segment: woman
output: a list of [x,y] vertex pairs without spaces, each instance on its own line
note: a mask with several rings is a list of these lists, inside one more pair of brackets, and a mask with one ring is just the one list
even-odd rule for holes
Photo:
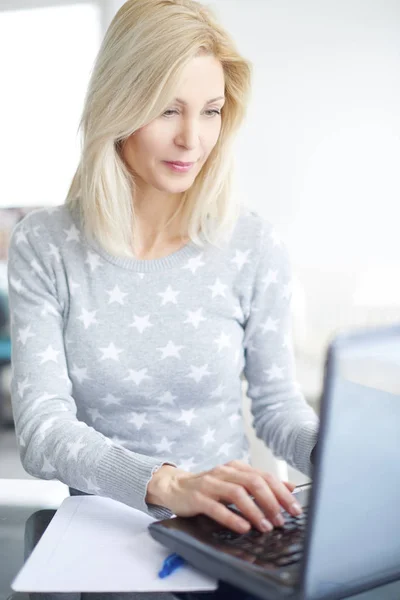
[[[251,525],[265,532],[281,522],[281,507],[296,515],[300,510],[291,493],[296,485],[251,467],[241,413],[242,377],[246,377],[257,435],[279,456],[304,473],[311,475],[310,454],[317,440],[318,419],[298,389],[290,337],[290,269],[288,253],[269,222],[241,206],[231,190],[232,144],[245,115],[250,90],[251,66],[237,51],[230,37],[208,9],[190,0],[130,0],[123,5],[108,29],[91,75],[82,118],[83,141],[81,158],[64,206],[34,211],[15,228],[9,251],[9,284],[13,355],[12,402],[21,460],[26,470],[37,478],[62,480],[72,490],[109,497],[158,517],[204,513],[235,531],[247,531]],[[232,501],[242,510],[243,519],[225,507]]]

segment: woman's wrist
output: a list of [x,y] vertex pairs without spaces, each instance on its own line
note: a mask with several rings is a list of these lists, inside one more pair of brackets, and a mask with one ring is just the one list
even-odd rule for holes
[[147,487],[147,492],[145,500],[147,504],[153,504],[161,506],[166,506],[166,503],[171,480],[172,480],[178,470],[177,468],[170,464],[164,464],[158,469],[154,473]]

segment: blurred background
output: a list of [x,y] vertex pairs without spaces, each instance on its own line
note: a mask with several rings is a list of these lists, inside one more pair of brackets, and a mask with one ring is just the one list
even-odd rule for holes
[[[352,327],[400,322],[400,176],[400,1],[390,0],[215,0],[205,3],[213,7],[235,39],[240,51],[254,63],[253,95],[246,122],[238,138],[236,148],[237,185],[245,203],[273,222],[290,249],[293,269],[293,336],[298,382],[308,402],[319,412],[325,351],[333,334]],[[1,75],[0,116],[0,471],[0,480],[33,480],[20,465],[14,434],[9,392],[10,372],[10,348],[7,297],[7,247],[11,229],[30,209],[62,204],[79,158],[78,125],[89,75],[105,30],[123,2],[119,0],[78,1],[56,0],[0,0],[0,57]],[[244,384],[244,411],[254,464],[300,484],[308,478],[276,460],[253,432]]]

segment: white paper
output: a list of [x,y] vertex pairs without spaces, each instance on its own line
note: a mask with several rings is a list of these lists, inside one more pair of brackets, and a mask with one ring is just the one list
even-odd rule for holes
[[123,592],[216,590],[218,582],[187,565],[182,566],[165,579],[158,579],[158,573],[170,551],[151,537],[148,531],[148,525],[155,520],[147,514],[107,498],[92,496],[73,496],[64,500],[39,542],[11,585],[12,589],[17,592]]

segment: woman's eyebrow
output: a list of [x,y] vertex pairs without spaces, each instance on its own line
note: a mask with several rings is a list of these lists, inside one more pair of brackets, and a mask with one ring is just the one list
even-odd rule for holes
[[[206,104],[209,104],[218,100],[225,100],[225,98],[224,96],[220,96],[212,99],[206,102]],[[179,98],[176,98],[175,101],[180,103],[184,105],[187,105],[187,102]]]

